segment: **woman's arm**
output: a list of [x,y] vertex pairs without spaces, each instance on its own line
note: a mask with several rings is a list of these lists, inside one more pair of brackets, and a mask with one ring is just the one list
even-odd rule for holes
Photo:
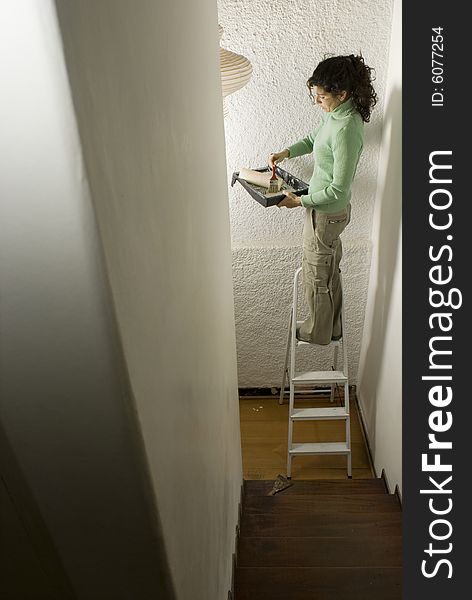
[[302,206],[300,198],[291,192],[285,191],[283,193],[286,197],[276,205],[280,208],[283,207],[291,208],[294,208]]
[[310,133],[308,135],[292,145],[288,147],[289,157],[292,158],[300,156],[311,153],[313,150],[314,141],[318,132],[321,127],[322,123]]
[[269,157],[269,163],[270,167],[272,167],[280,162],[286,158],[287,158],[291,157],[290,156],[288,148],[276,153],[271,153]]
[[289,157],[292,158],[300,156],[311,153],[313,150],[314,138],[313,134],[310,134],[292,145],[288,147]]
[[311,153],[313,149],[314,140],[321,126],[321,123],[313,132],[308,134],[307,136],[280,152],[270,154],[269,159],[269,163],[271,167],[281,161],[287,158],[292,158]]

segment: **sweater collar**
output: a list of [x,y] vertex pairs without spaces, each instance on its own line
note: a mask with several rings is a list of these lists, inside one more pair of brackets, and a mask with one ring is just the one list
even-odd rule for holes
[[355,109],[354,104],[352,98],[348,98],[348,99],[336,107],[330,114],[335,117],[337,118],[341,118],[352,112],[353,109]]

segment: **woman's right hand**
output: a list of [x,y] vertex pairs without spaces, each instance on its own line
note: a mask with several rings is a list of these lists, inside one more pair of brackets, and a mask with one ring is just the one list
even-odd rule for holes
[[269,163],[270,167],[272,167],[276,164],[287,158],[289,158],[289,153],[288,149],[284,149],[283,151],[270,154],[269,159]]

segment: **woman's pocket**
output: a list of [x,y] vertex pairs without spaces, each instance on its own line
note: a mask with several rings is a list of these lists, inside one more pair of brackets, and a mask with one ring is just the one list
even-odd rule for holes
[[315,235],[322,248],[332,248],[335,243],[350,221],[350,204],[344,210],[337,213],[317,213],[317,224],[315,232]]
[[306,282],[311,284],[317,288],[326,288],[327,291],[329,281],[332,268],[333,254],[321,254],[304,248],[304,259],[303,263],[304,269],[304,277]]

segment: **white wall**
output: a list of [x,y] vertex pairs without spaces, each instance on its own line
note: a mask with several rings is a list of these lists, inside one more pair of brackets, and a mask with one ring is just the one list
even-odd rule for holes
[[[242,167],[260,167],[267,164],[269,153],[283,148],[307,134],[320,121],[320,109],[310,103],[305,83],[325,53],[342,54],[362,52],[368,65],[376,68],[377,80],[375,84],[380,100],[373,113],[372,122],[365,127],[365,147],[353,187],[352,222],[343,235],[344,252],[343,271],[348,323],[350,371],[352,382],[356,383],[370,265],[371,228],[375,194],[382,119],[385,108],[384,95],[391,21],[392,0],[360,0],[356,1],[304,0],[277,3],[270,0],[218,0],[219,20],[224,29],[221,45],[246,56],[253,64],[253,77],[246,86],[227,98],[229,115],[225,121],[228,176]],[[265,209],[249,196],[238,183],[230,192],[239,386],[280,386],[284,358],[293,273],[301,261],[301,235],[304,209]],[[281,163],[282,167],[306,181],[312,176],[312,156],[306,156]],[[307,349],[305,366],[326,365],[326,351],[318,348],[315,353]]]
[[[31,547],[47,576],[50,593],[42,596],[41,587],[23,596],[24,581],[4,589],[10,578],[0,575],[0,594],[3,598],[37,600],[70,598],[49,569],[49,542],[30,529],[31,520],[38,511],[58,555],[56,573],[63,569],[76,599],[172,598],[159,519],[152,501],[141,442],[120,348],[86,177],[84,172],[53,2],[48,1],[4,0],[0,7],[0,48],[2,133],[0,137],[0,324],[0,434],[2,476],[28,535]],[[5,465],[4,446],[10,447],[14,464]],[[30,492],[33,501],[24,513],[24,499]],[[2,528],[2,551],[11,557],[11,547],[4,547]],[[0,571],[6,566],[2,558]]]
[[229,223],[225,170],[224,134],[219,75],[216,5],[210,0],[197,3],[117,0],[57,1],[81,138],[79,142],[52,1],[12,0],[1,4],[2,86],[1,186],[2,399],[0,417],[14,454],[79,599],[171,598],[170,581],[179,600],[217,600],[228,597],[242,474],[240,447]]
[[397,484],[401,491],[402,481],[402,373],[401,332],[402,328],[401,243],[401,88],[402,84],[401,1],[395,0],[386,95],[386,108],[379,167],[379,177],[373,231],[373,254],[361,358],[358,394],[367,430],[375,467],[378,474],[384,469],[392,492]]
[[179,600],[217,600],[227,597],[231,575],[231,564],[242,478],[229,223],[216,4],[212,0],[167,2],[152,0],[110,0],[73,2],[58,0],[60,21],[86,165],[104,249],[122,342],[152,477],[172,575]]

